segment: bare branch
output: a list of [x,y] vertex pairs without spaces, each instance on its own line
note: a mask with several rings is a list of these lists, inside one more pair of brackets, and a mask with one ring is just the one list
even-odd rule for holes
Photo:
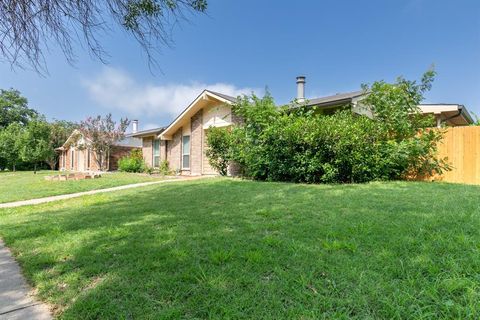
[[101,61],[106,62],[107,55],[99,39],[101,35],[105,35],[116,27],[123,29],[135,39],[146,54],[150,66],[156,65],[155,57],[162,46],[168,46],[172,44],[171,30],[180,20],[188,20],[187,14],[198,12],[205,12],[207,7],[207,0],[70,0],[0,0],[0,61],[8,62],[13,68],[17,67],[22,68],[31,67],[39,73],[46,73],[45,51],[49,51],[49,46],[58,46],[70,64],[74,64],[76,59],[74,47],[78,45],[84,45],[91,55]]

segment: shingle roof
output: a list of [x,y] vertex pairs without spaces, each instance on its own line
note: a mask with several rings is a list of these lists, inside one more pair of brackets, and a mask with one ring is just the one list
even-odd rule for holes
[[220,93],[210,90],[206,89],[208,90],[205,90],[226,100],[228,100],[232,102],[236,102],[237,100],[237,98],[224,94]]
[[153,129],[139,131],[135,133],[131,133],[125,136],[128,137],[139,137],[152,134],[153,135],[161,133],[166,127],[161,127],[157,128],[153,128]]
[[364,93],[364,91],[353,91],[355,92],[340,93],[335,95],[317,98],[312,99],[308,99],[305,104],[306,106],[323,105],[332,105],[337,103],[348,102],[349,102],[354,98],[362,96]]
[[141,147],[142,145],[142,141],[140,138],[136,138],[131,136],[125,136],[125,138],[119,141],[117,141],[113,144],[116,146],[131,147]]

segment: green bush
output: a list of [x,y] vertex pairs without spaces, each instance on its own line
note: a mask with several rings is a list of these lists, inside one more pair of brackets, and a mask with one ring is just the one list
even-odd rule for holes
[[118,167],[120,171],[127,172],[136,172],[134,173],[144,172],[145,168],[144,159],[143,161],[142,151],[139,149],[135,149],[131,151],[129,155],[121,158],[118,162]]
[[277,108],[271,96],[267,94],[264,98],[253,97],[243,97],[233,107],[233,112],[243,118],[243,122],[230,130],[212,128],[207,141],[209,145],[208,155],[212,166],[222,173],[226,173],[226,165],[230,160],[240,164],[241,172],[245,177],[260,180],[318,183],[341,183],[364,182],[375,180],[390,180],[439,173],[448,168],[445,161],[436,159],[436,147],[442,136],[441,132],[427,129],[433,120],[421,114],[417,106],[421,102],[424,92],[430,88],[434,73],[427,71],[420,85],[400,78],[394,85],[378,81],[364,90],[370,94],[362,102],[364,107],[373,112],[373,119],[352,113],[350,105],[328,117],[322,115],[314,109],[290,108]]
[[172,171],[169,166],[169,162],[167,160],[163,160],[160,162],[159,169],[160,174],[165,175],[171,175],[172,173]]
[[231,144],[231,135],[228,129],[224,128],[211,127],[208,131],[207,138],[207,143],[209,147],[206,151],[206,156],[208,157],[211,167],[218,171],[223,176],[227,175],[228,168],[231,158],[231,152],[230,148]]

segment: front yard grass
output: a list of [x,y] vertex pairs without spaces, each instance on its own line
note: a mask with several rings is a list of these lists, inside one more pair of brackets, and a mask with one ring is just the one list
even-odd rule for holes
[[45,181],[44,176],[58,174],[61,172],[55,171],[38,171],[36,175],[31,171],[5,172],[0,172],[0,203],[10,202],[59,195],[112,187],[135,183],[151,181],[158,179],[150,176],[128,173],[115,172],[102,174],[101,178],[95,179],[59,181]]
[[39,297],[55,306],[57,317],[67,319],[309,319],[327,318],[388,319],[477,319],[480,314],[480,187],[437,183],[394,182],[359,185],[299,185],[279,183],[263,183],[222,179],[211,179],[200,181],[180,182],[79,198],[66,201],[0,211],[0,235],[14,252],[28,280],[36,287]]

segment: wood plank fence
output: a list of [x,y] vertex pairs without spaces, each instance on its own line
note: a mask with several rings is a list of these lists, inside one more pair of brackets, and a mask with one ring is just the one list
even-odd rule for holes
[[444,138],[438,148],[438,156],[442,158],[447,157],[448,163],[452,166],[452,170],[444,173],[440,176],[435,177],[434,180],[449,182],[472,184],[480,184],[480,126],[465,126],[463,127],[452,127],[445,129]]

